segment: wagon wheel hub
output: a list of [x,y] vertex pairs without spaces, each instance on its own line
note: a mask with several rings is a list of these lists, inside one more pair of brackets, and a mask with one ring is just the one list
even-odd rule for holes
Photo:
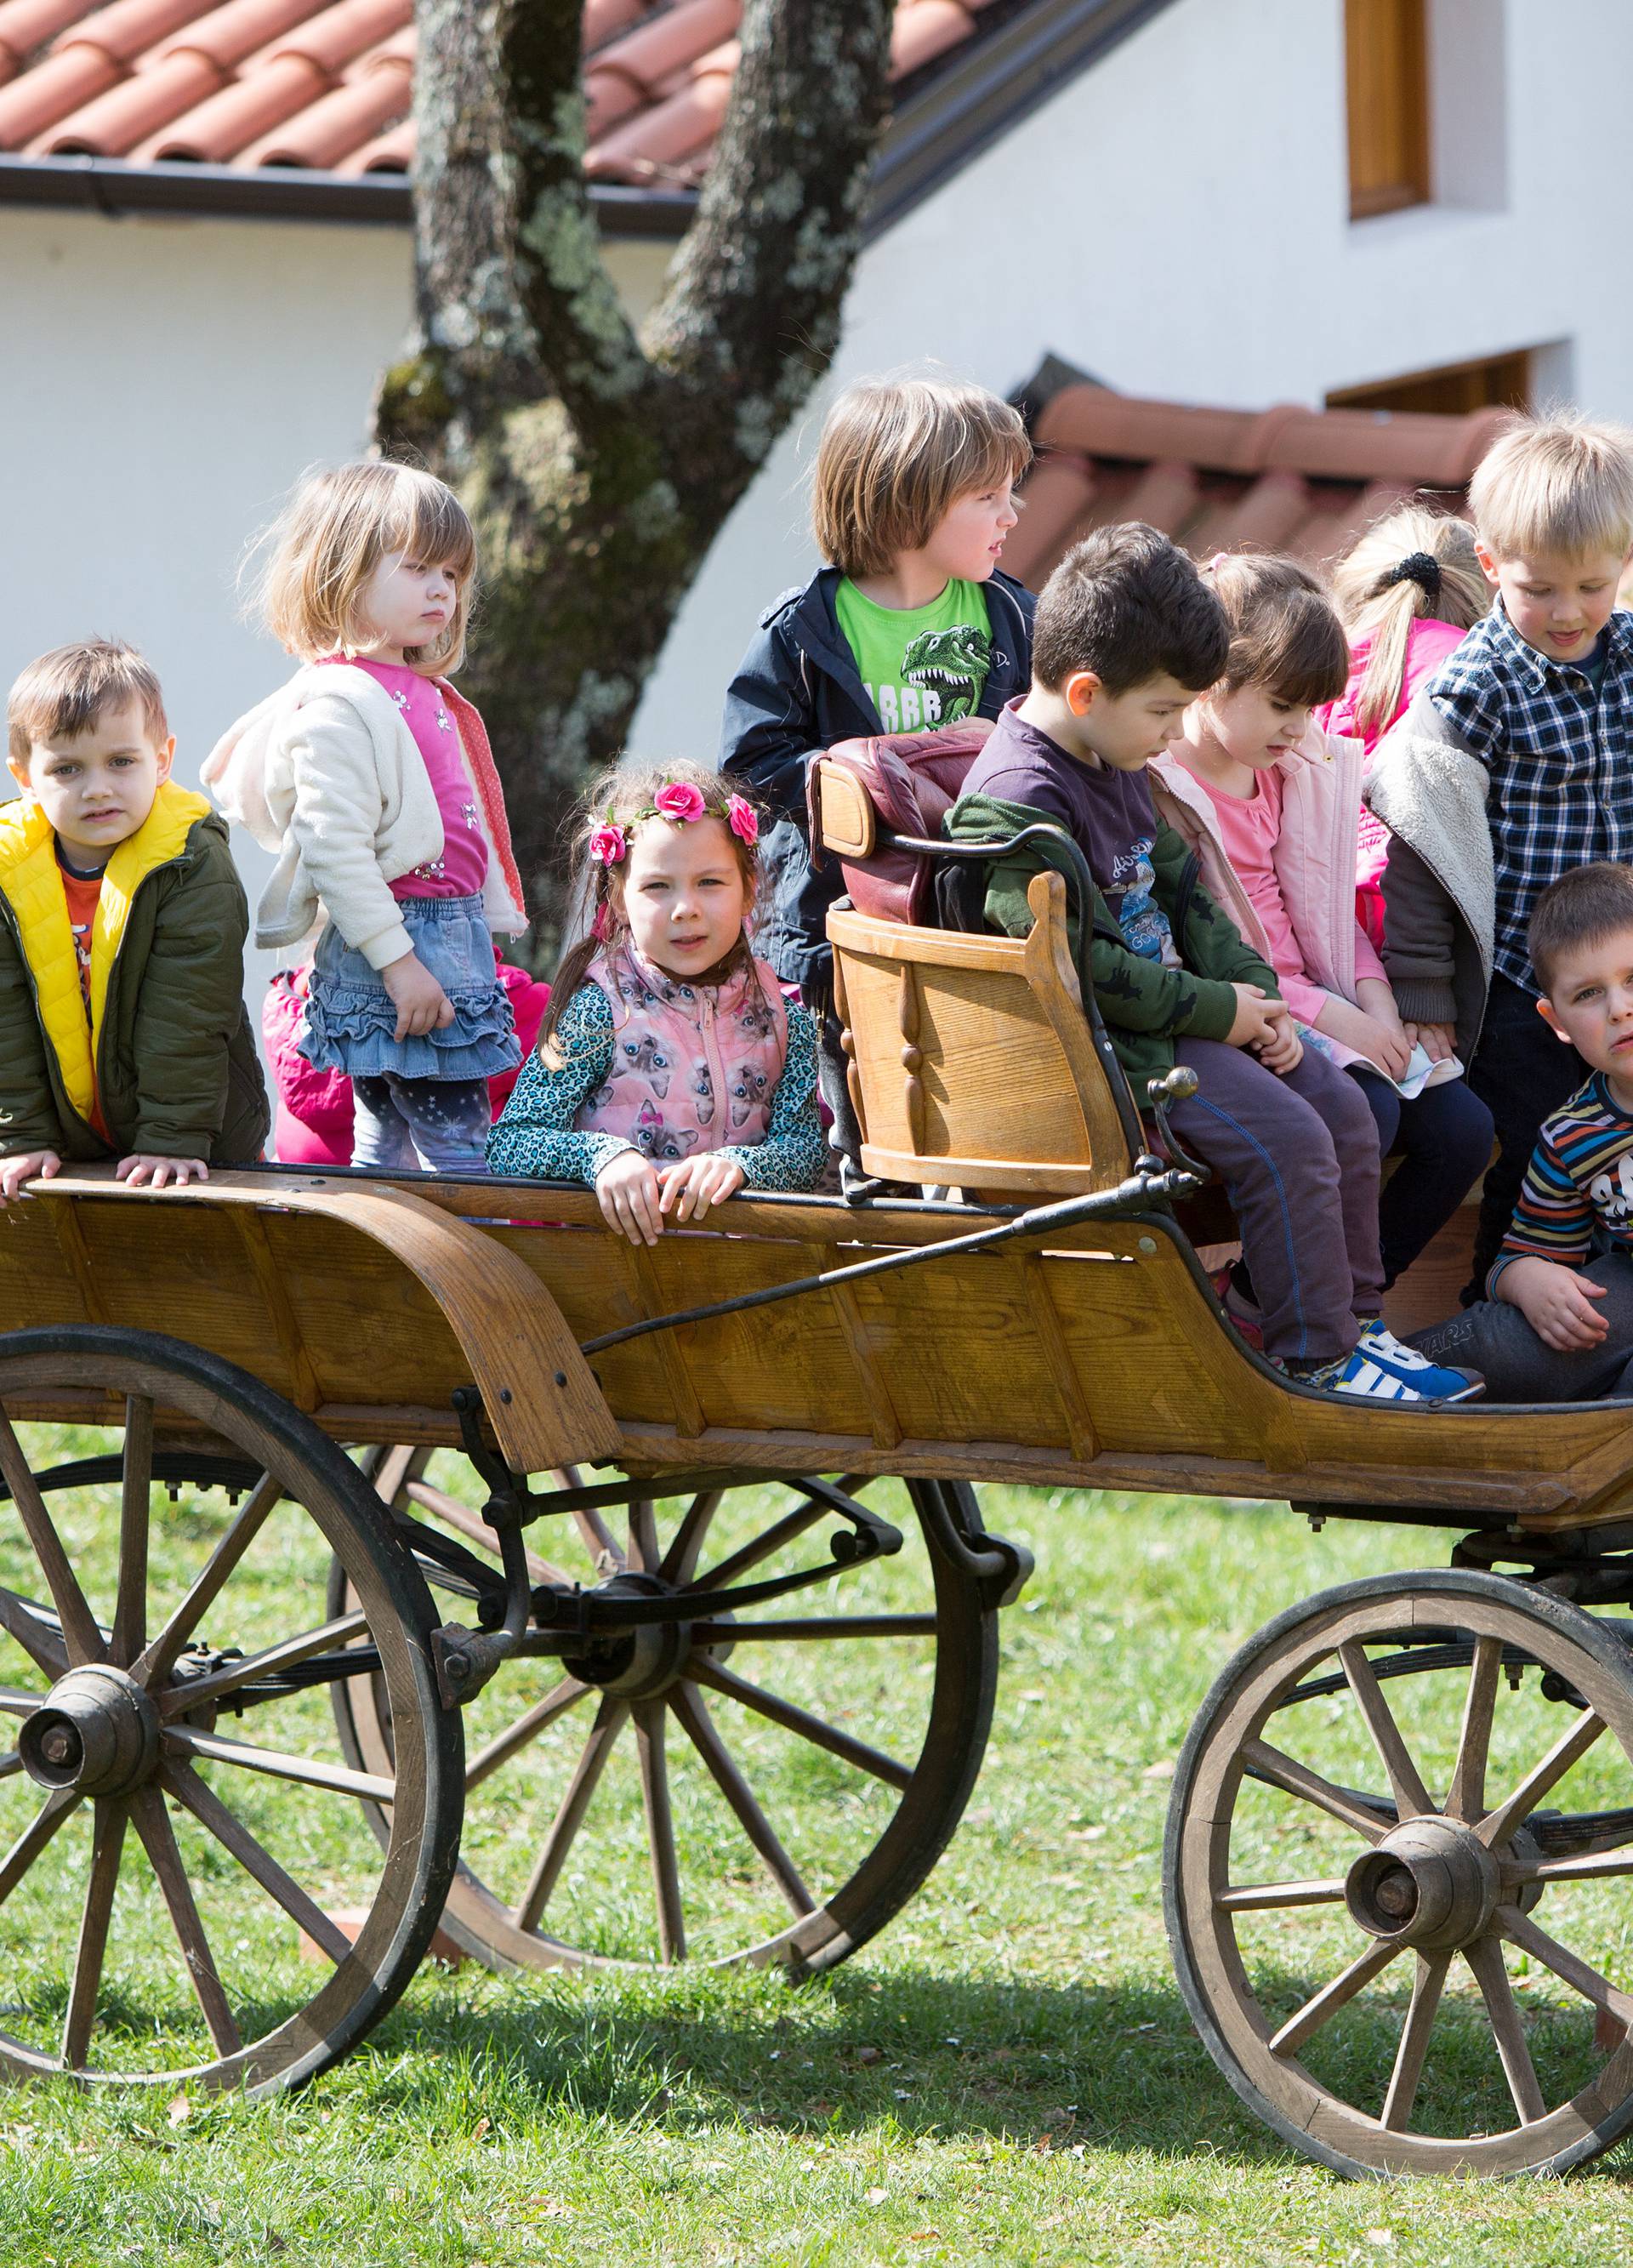
[[[563,1658],[563,1668],[583,1683],[632,1701],[657,1698],[674,1683],[691,1649],[691,1623],[678,1621],[673,1624],[644,1624],[590,1644],[582,1655]],[[678,1596],[674,1587],[655,1574],[626,1570],[596,1586],[591,1595],[599,1600]]]
[[1461,1948],[1486,1933],[1501,1898],[1501,1879],[1497,1863],[1470,1827],[1442,1815],[1425,1815],[1406,1821],[1353,1863],[1345,1883],[1345,1901],[1355,1922],[1378,1940],[1432,1952]]
[[156,1771],[159,1752],[160,1716],[150,1695],[125,1671],[107,1663],[74,1668],[59,1679],[40,1705],[22,1724],[17,1742],[25,1769],[34,1782],[49,1790],[70,1789],[85,1797],[123,1794],[143,1785]]

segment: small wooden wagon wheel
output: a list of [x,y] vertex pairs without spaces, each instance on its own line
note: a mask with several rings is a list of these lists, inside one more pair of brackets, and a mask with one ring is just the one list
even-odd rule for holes
[[1481,1573],[1450,1571],[1372,1579],[1329,1591],[1287,1612],[1247,1644],[1216,1683],[1184,1743],[1173,1793],[1165,1865],[1169,1933],[1181,1989],[1209,2050],[1241,2099],[1294,2147],[1343,2173],[1459,2171],[1556,2174],[1594,2157],[1633,2124],[1633,1992],[1626,1988],[1624,1877],[1633,1870],[1633,1657],[1618,1629],[1543,1591]]
[[[0,2066],[15,2076],[66,2073],[85,2083],[232,2086],[262,2094],[312,2077],[358,2042],[401,1991],[430,1940],[456,1852],[462,1787],[459,1715],[440,1706],[428,1646],[436,1617],[424,1584],[358,1469],[308,1420],[246,1373],[208,1353],[158,1336],[74,1326],[0,1336]],[[387,1773],[362,1776],[339,1753],[326,1688],[338,1677],[367,1677],[388,1695],[398,1740]],[[36,1428],[12,1422],[68,1388],[107,1395],[112,1423],[76,1428],[71,1462],[42,1454]],[[338,1621],[325,1611],[331,1555],[345,1566],[353,1607]],[[357,1815],[364,1794],[389,1822],[383,1847]]]
[[[467,1708],[466,1839],[443,1924],[467,1949],[497,1968],[678,1961],[780,1962],[801,1975],[832,1966],[879,1929],[920,1885],[953,1834],[976,1776],[989,1724],[997,1674],[997,1609],[928,1536],[938,1513],[982,1541],[974,1493],[960,1483],[789,1480],[735,1486],[620,1480],[595,1470],[595,1504],[537,1521],[526,1532],[533,1583],[682,1596],[815,1566],[821,1581],[732,1618],[682,1621],[608,1646],[507,1663]],[[412,1513],[491,1556],[494,1539],[473,1510],[434,1487],[402,1452],[380,1484]],[[835,1488],[903,1527],[901,1552],[848,1569],[829,1556]],[[380,1687],[358,1680],[334,1692],[357,1768],[388,1771],[395,1734]],[[432,1581],[457,1605],[458,1583],[422,1558]]]

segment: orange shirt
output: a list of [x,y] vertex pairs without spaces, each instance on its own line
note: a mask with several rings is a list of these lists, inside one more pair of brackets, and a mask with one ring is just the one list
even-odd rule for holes
[[[88,876],[77,875],[58,859],[87,1019],[91,1017],[91,966],[92,930],[103,878],[100,873]],[[90,1123],[105,1141],[110,1139],[99,1107],[99,1098],[93,1096]]]

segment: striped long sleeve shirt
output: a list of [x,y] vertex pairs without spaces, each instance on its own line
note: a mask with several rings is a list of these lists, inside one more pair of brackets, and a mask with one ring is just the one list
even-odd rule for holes
[[1616,1248],[1633,1252],[1633,1117],[1613,1099],[1604,1074],[1596,1072],[1543,1124],[1508,1232],[1487,1283],[1488,1295],[1494,1295],[1500,1274],[1518,1258],[1535,1256],[1569,1267],[1585,1262],[1595,1226],[1604,1228]]

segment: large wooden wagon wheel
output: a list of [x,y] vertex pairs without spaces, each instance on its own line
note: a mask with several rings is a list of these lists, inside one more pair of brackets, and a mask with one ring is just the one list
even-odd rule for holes
[[[439,1705],[428,1641],[436,1617],[423,1582],[358,1469],[306,1419],[245,1372],[180,1342],[150,1334],[66,1327],[0,1336],[0,2067],[17,2076],[67,2073],[84,2082],[229,2085],[259,2094],[305,2080],[347,2052],[393,2003],[429,1943],[457,1851],[462,1784],[459,1715]],[[366,1676],[389,1697],[397,1738],[389,1771],[362,1776],[340,1755],[326,1688],[337,1676]],[[106,1393],[118,1422],[74,1429],[20,1427],[12,1416],[76,1388]],[[345,1566],[352,1608],[338,1621],[326,1613],[330,1555]],[[357,1818],[363,1795],[389,1821],[383,1845]]]
[[1558,2173],[1595,2156],[1633,2124],[1633,1979],[1627,1978],[1625,1878],[1633,1870],[1633,1659],[1618,1627],[1519,1581],[1459,1571],[1372,1579],[1328,1592],[1284,1614],[1244,1646],[1215,1686],[1187,1739],[1175,1777],[1166,1857],[1168,1925],[1181,1984],[1206,2045],[1240,2097],[1295,2147],[1342,2172]]
[[[596,1470],[593,1504],[539,1520],[527,1529],[532,1583],[684,1595],[817,1567],[821,1582],[729,1619],[695,1619],[602,1647],[508,1663],[467,1708],[466,1834],[444,1925],[466,1949],[498,1968],[678,1961],[779,1962],[803,1975],[833,1965],[879,1929],[922,1882],[953,1834],[976,1776],[989,1729],[997,1675],[997,1608],[932,1539],[945,1520],[983,1543],[974,1493],[959,1483],[791,1480],[737,1486],[610,1480]],[[379,1484],[402,1507],[491,1559],[495,1543],[475,1512],[422,1477],[423,1461],[398,1452]],[[382,1688],[357,1680],[334,1693],[358,1769],[387,1771],[396,1737]],[[828,1538],[846,1529],[835,1491],[903,1528],[903,1550],[857,1568],[835,1564]],[[453,1613],[458,1581],[428,1565]],[[337,1576],[330,1607],[343,1609],[346,1594]]]

